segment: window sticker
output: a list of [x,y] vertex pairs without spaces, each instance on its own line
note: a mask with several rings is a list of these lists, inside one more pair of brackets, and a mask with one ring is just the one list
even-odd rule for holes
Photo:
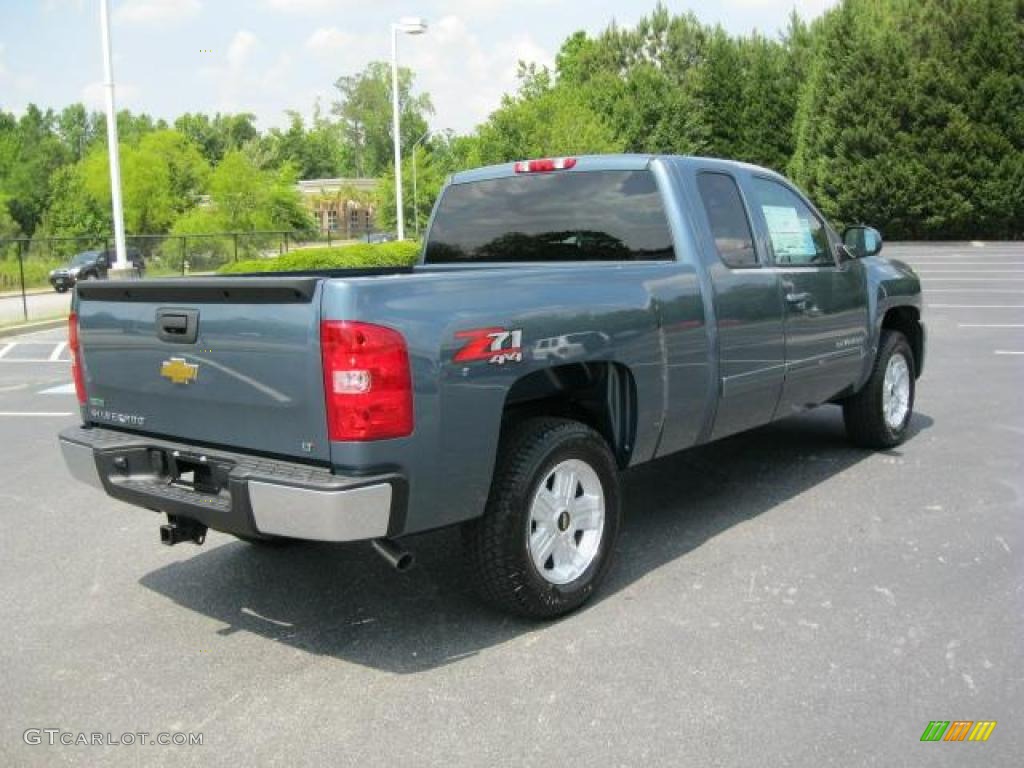
[[813,258],[817,253],[809,222],[800,218],[796,209],[789,206],[779,206],[763,205],[762,210],[768,227],[775,252],[780,259],[791,260],[795,257],[804,258]]

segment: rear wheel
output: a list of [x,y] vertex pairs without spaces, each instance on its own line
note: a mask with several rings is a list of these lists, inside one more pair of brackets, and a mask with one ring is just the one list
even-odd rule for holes
[[485,515],[464,525],[464,542],[478,588],[483,597],[497,608],[532,618],[552,618],[574,610],[591,597],[609,568],[620,523],[618,469],[605,439],[586,425],[565,419],[541,418],[527,420],[511,428],[503,439]]
[[843,402],[845,427],[852,442],[861,447],[875,449],[887,449],[902,443],[906,438],[913,411],[915,391],[915,367],[912,349],[903,334],[895,331],[883,331],[880,341],[879,350],[870,378],[860,392]]

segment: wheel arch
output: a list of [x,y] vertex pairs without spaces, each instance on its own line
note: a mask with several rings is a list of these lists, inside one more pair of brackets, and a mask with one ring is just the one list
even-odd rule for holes
[[888,308],[882,319],[881,329],[901,332],[907,339],[914,356],[914,362],[915,378],[920,378],[924,364],[924,330],[920,320],[920,311],[916,306],[902,305]]
[[502,419],[502,433],[510,425],[522,419],[540,416],[551,416],[574,419],[590,426],[607,441],[620,468],[628,467],[635,444],[637,421],[637,402],[636,385],[632,371],[624,364],[612,361],[599,361],[564,364],[529,373],[518,379],[507,392]]

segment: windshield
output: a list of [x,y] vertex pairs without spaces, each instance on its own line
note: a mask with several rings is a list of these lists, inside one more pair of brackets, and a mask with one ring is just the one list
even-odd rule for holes
[[82,266],[95,260],[98,253],[97,251],[88,251],[77,254],[73,257],[70,263],[71,266]]
[[672,241],[664,209],[653,175],[648,171],[595,171],[585,172],[530,174],[452,185],[443,193],[426,247],[425,263],[556,261],[615,261],[673,259]]

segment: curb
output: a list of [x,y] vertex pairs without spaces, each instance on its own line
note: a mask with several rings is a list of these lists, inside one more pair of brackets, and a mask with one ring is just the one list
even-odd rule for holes
[[[53,289],[37,288],[28,288],[25,292],[26,296],[46,295],[54,292]],[[7,291],[0,294],[0,300],[13,299],[21,299],[22,295],[21,291]]]
[[66,317],[9,326],[0,327],[0,338],[11,336],[33,331],[41,331],[65,326],[68,322]]

